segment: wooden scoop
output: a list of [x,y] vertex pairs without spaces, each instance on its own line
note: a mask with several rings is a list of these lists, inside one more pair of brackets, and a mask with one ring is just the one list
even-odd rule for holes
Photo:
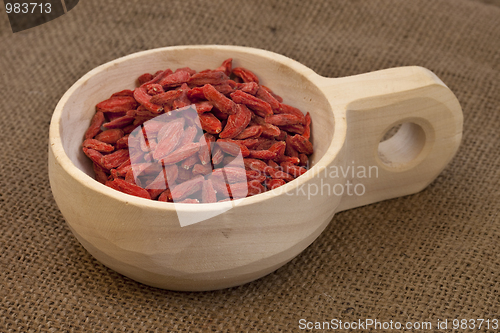
[[[65,94],[56,107],[50,127],[49,174],[54,197],[72,232],[87,250],[103,264],[135,280],[153,286],[175,290],[201,291],[231,287],[257,279],[284,265],[311,244],[326,227],[336,212],[421,191],[436,178],[458,150],[462,134],[462,112],[456,97],[431,71],[420,67],[402,67],[342,78],[324,78],[299,63],[281,55],[257,49],[231,46],[181,46],[156,49],[130,55],[99,66],[77,81]],[[305,174],[282,187],[265,193],[231,202],[211,204],[178,204],[158,202],[130,196],[107,187],[94,180],[92,168],[80,149],[83,136],[93,114],[95,104],[119,90],[135,87],[135,79],[141,74],[167,68],[191,67],[196,70],[218,67],[222,61],[231,57],[235,66],[247,67],[261,79],[261,83],[283,97],[285,102],[311,114],[313,124],[312,137],[315,152],[312,157],[312,168]],[[187,226],[181,226],[180,216],[196,216],[210,217]],[[399,131],[387,141],[379,142],[391,128],[402,123]]]

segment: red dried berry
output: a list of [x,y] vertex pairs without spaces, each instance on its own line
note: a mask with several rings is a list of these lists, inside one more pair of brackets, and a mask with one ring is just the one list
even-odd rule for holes
[[138,104],[134,98],[135,97],[117,95],[119,96],[112,97],[97,104],[96,107],[97,111],[117,113],[115,112],[124,112],[130,110],[136,109],[138,106]]
[[87,139],[83,142],[82,146],[86,148],[90,148],[100,152],[108,153],[113,151],[114,147],[111,145],[107,143],[100,141],[96,139]]
[[96,135],[95,139],[105,143],[112,144],[116,144],[118,140],[122,138],[124,134],[123,130],[119,129],[109,129],[100,133],[100,134]]
[[232,114],[236,113],[236,104],[232,100],[228,98],[218,91],[210,84],[203,85],[203,91],[205,98],[209,101],[220,111],[227,114]]
[[230,94],[231,98],[235,103],[244,104],[249,108],[255,112],[259,116],[264,117],[268,116],[273,115],[273,111],[270,105],[266,102],[256,97],[246,93],[240,90],[238,90]]
[[244,82],[254,82],[258,84],[259,83],[259,79],[258,78],[254,73],[247,69],[242,67],[235,67],[237,68],[233,68],[232,73],[237,76],[241,78],[243,81]]
[[203,130],[211,134],[216,134],[220,133],[222,129],[222,125],[220,120],[215,117],[212,113],[204,113],[198,116]]
[[237,113],[229,115],[228,119],[223,131],[219,135],[220,138],[234,138],[239,134],[247,127],[250,122],[252,117],[252,113],[246,106],[242,105],[237,105],[236,112]]
[[91,121],[91,123],[85,134],[85,139],[90,139],[95,137],[100,131],[100,129],[103,124],[105,120],[105,119],[104,115],[102,111],[97,111],[93,117]]
[[297,134],[290,138],[290,142],[293,148],[299,152],[299,153],[303,153],[308,155],[313,153],[313,146],[311,142],[307,139],[301,135]]
[[220,71],[224,73],[228,78],[232,71],[232,58],[227,58],[229,59],[224,60],[221,66],[214,70],[216,71]]

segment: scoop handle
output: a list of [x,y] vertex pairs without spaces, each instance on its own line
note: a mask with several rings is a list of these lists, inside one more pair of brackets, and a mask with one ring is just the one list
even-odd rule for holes
[[[389,199],[419,192],[429,185],[442,171],[457,152],[462,137],[463,115],[458,100],[448,87],[432,72],[422,67],[399,67],[338,79],[326,79],[322,88],[334,109],[345,111],[346,127],[346,138],[343,148],[345,153],[343,163],[346,179],[345,189],[337,212]],[[389,129],[401,124],[398,131],[388,140],[380,142]]]

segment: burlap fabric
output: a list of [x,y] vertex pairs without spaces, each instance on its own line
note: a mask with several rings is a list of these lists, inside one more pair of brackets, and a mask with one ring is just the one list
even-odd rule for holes
[[[82,0],[71,12],[55,20],[24,32],[12,34],[4,8],[0,15],[0,80],[1,84],[0,177],[0,332],[225,331],[300,331],[300,319],[315,321],[374,319],[381,321],[431,321],[433,333],[438,319],[500,319],[499,293],[500,285],[500,11],[499,1],[291,1],[112,1]],[[458,97],[464,111],[464,138],[458,154],[437,180],[421,193],[360,208],[338,214],[320,237],[296,259],[275,272],[257,281],[232,289],[199,293],[173,292],[145,286],[110,270],[91,257],[72,235],[53,200],[47,175],[47,144],[49,121],[57,101],[76,80],[94,67],[118,57],[145,49],[183,44],[224,44],[250,46],[270,50],[291,57],[325,76],[338,77],[403,65],[421,65],[435,72]]]

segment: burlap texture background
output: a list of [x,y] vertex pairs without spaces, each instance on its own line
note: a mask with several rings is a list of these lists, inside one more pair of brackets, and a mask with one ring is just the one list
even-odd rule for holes
[[[309,321],[375,319],[383,321],[432,321],[434,332],[437,319],[473,318],[500,319],[500,9],[498,1],[470,1],[460,0],[418,1],[381,0],[367,1],[153,1],[112,1],[82,0],[71,12],[53,21],[27,31],[13,34],[4,10],[0,13],[0,125],[0,332],[223,331],[298,331],[301,317]],[[277,271],[257,281],[232,289],[199,293],[174,292],[152,288],[135,282],[107,268],[91,257],[72,235],[53,200],[47,174],[47,142],[50,117],[58,100],[75,81],[94,67],[118,57],[145,49],[183,44],[224,44],[250,46],[277,52],[297,60],[324,76],[339,77],[402,65],[421,65],[435,72],[458,97],[464,112],[464,138],[459,153],[441,175],[424,192],[337,214],[320,237],[297,258]]]

